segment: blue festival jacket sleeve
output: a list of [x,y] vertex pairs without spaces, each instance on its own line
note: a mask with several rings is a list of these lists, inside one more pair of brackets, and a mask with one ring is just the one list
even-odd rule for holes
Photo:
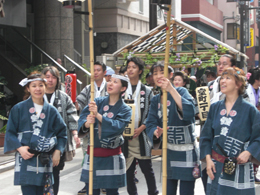
[[252,130],[250,140],[248,147],[246,150],[250,152],[253,158],[254,158],[258,161],[259,161],[257,164],[259,164],[260,162],[260,129],[260,112],[254,107],[253,107],[251,112],[250,120],[251,118]]
[[78,129],[79,137],[84,137],[83,135],[87,132],[84,132],[88,130],[89,132],[89,129],[86,129],[84,125],[87,121],[86,119],[89,114],[90,114],[89,108],[88,104],[82,111],[80,115],[80,117],[78,121]]
[[194,118],[195,114],[195,108],[193,98],[189,93],[188,90],[182,87],[178,87],[180,88],[176,88],[177,92],[181,95],[182,107],[182,120],[187,121],[192,120]]
[[19,117],[19,111],[18,106],[15,105],[11,110],[8,121],[6,131],[4,146],[4,153],[9,153],[13,152],[18,148],[22,146],[19,140],[18,139],[18,132],[19,120],[17,120]]
[[147,119],[146,120],[146,132],[148,136],[151,141],[152,145],[153,144],[154,134],[154,132],[157,128],[157,126],[162,127],[162,123],[158,116],[158,99],[160,94],[159,94],[155,96],[154,96],[151,101]]
[[214,129],[212,128],[213,124],[214,116],[213,117],[214,109],[214,105],[216,104],[212,104],[209,111],[207,119],[204,125],[200,135],[200,160],[204,160],[206,156],[206,155],[210,154],[211,155],[213,141],[214,135]]

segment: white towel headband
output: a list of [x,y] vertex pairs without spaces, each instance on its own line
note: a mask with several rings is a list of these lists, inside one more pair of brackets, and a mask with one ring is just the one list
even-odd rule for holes
[[24,87],[26,85],[31,82],[35,81],[39,81],[37,80],[41,81],[45,81],[46,83],[47,80],[42,78],[38,78],[30,79],[26,78],[22,80],[21,80],[19,84]]

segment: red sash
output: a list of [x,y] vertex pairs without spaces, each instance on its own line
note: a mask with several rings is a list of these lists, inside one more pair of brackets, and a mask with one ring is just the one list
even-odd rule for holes
[[[94,148],[94,157],[107,157],[121,154],[122,152],[120,145],[119,147],[115,148],[116,149],[104,148]],[[87,153],[89,156],[90,147],[89,145],[87,149]]]
[[213,150],[212,151],[212,158],[219,162],[224,163],[224,162],[227,157],[223,156],[219,154]]

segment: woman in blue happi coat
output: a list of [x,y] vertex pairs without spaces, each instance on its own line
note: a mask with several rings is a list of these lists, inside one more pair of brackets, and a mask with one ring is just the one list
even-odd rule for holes
[[14,185],[21,185],[22,193],[25,195],[42,195],[45,193],[53,194],[52,185],[52,167],[59,165],[60,156],[63,152],[67,141],[66,132],[66,126],[56,108],[45,102],[43,97],[45,93],[46,84],[41,74],[33,74],[20,82],[20,85],[25,86],[30,95],[28,99],[17,104],[13,107],[10,113],[6,132],[4,150],[5,153],[16,152],[15,156],[14,181]]
[[[151,67],[151,72],[156,85],[167,91],[167,114],[168,118],[167,125],[168,128],[167,133],[167,154],[167,195],[176,195],[178,183],[180,180],[180,195],[193,195],[194,193],[195,178],[193,174],[193,171],[196,166],[198,171],[198,154],[195,142],[195,123],[194,125],[195,108],[193,98],[189,93],[187,89],[180,87],[175,88],[169,80],[172,75],[172,72],[167,79],[164,76],[164,66],[162,63],[158,62]],[[158,94],[152,98],[150,107],[146,123],[147,125],[147,132],[150,139],[157,143],[161,140],[163,121],[163,115],[162,94]],[[156,148],[156,144],[154,144],[154,148]]]
[[260,114],[255,106],[245,101],[241,96],[245,88],[245,80],[244,73],[241,69],[235,68],[228,68],[224,70],[220,79],[220,88],[222,93],[226,95],[225,99],[212,104],[205,124],[200,137],[200,156],[201,160],[206,161],[208,178],[207,189],[207,195],[231,195],[229,194],[244,195],[246,194],[255,195],[255,180],[252,162],[258,164],[260,163],[260,154],[259,150],[260,146]]
[[[108,195],[118,195],[118,188],[126,186],[126,168],[124,155],[122,154],[121,145],[125,142],[122,135],[125,128],[130,121],[132,112],[130,107],[124,103],[124,102],[121,98],[122,93],[127,89],[128,83],[128,77],[113,74],[111,79],[107,84],[107,91],[110,96],[97,98],[87,106],[83,110],[80,116],[79,122],[79,136],[89,133],[90,124],[94,124],[94,151],[93,186],[93,195],[100,195],[100,189],[106,189]],[[81,181],[86,183],[87,192],[88,194],[89,176],[89,148],[85,157],[81,177]],[[89,113],[93,111],[93,115]]]

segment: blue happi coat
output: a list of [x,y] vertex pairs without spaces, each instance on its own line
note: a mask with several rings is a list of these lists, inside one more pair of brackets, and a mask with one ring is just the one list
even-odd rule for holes
[[[238,157],[240,153],[246,150],[250,152],[254,159],[260,161],[260,114],[254,106],[244,100],[239,95],[228,116],[225,105],[225,99],[211,105],[207,120],[203,128],[200,138],[200,157],[203,161],[208,153],[211,155],[212,149],[222,156],[224,155],[216,145],[217,142],[226,152],[229,157]],[[217,161],[212,159],[215,164],[216,170],[214,181],[208,178],[207,193],[209,195],[228,195],[232,194],[239,195],[246,194],[255,195],[255,183],[252,163],[250,162],[243,164],[237,165],[235,173],[233,175],[229,175],[223,172],[223,163]]]
[[[31,98],[28,99],[17,104],[13,107],[10,113],[6,131],[4,150],[5,153],[13,152],[18,148],[22,146],[29,146],[30,148],[39,152],[49,152],[52,150],[59,150],[63,153],[66,143],[67,139],[66,134],[66,126],[56,108],[50,105],[45,101],[39,118],[37,117],[33,102]],[[19,152],[16,152],[15,156],[14,181],[14,185],[34,185],[41,186],[45,185],[46,174],[52,175],[52,159],[50,162],[47,166],[42,165],[40,161],[37,162],[37,157],[35,156],[25,161],[21,156]]]
[[[178,111],[177,106],[173,98],[170,93],[167,93],[167,112],[168,118],[167,125],[169,129],[167,131],[167,178],[172,179],[190,181],[194,181],[195,179],[192,174],[193,169],[196,164],[198,164],[198,154],[197,150],[194,145],[195,137],[194,131],[195,131],[194,119],[195,113],[195,108],[192,97],[186,89],[182,87],[176,88],[176,91],[180,94],[182,102],[182,112]],[[161,102],[161,93],[152,98],[150,107],[146,123],[146,130],[148,133],[148,135],[151,140],[155,139],[154,135],[153,135],[158,126],[163,128],[163,115],[162,117],[163,110]]]
[[[102,116],[102,124],[96,119],[94,126],[94,148],[104,148],[113,149],[118,147],[122,145],[124,141],[122,134],[126,126],[130,120],[132,111],[130,107],[125,104],[120,98],[114,106],[109,106],[109,96],[105,97],[100,97],[95,99],[96,104],[98,107],[98,111]],[[107,189],[124,187],[126,184],[126,168],[124,155],[122,154],[106,157],[94,157],[93,176],[93,189],[100,189],[98,188]],[[90,155],[86,154],[84,160],[81,177],[81,181],[89,184],[89,156]],[[84,129],[84,125],[86,121],[86,117],[90,114],[88,105],[83,110],[78,121],[79,133]]]

